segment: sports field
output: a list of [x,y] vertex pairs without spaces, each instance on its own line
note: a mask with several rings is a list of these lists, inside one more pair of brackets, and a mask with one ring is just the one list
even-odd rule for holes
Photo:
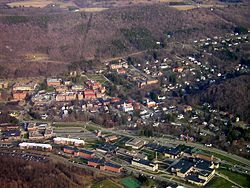
[[131,177],[127,177],[127,178],[120,179],[122,180],[120,181],[123,186],[127,188],[139,188],[141,185],[141,183],[137,180],[136,179]]
[[93,185],[92,188],[120,188],[123,187],[118,184],[112,181],[112,180],[107,179],[105,180],[104,180]]

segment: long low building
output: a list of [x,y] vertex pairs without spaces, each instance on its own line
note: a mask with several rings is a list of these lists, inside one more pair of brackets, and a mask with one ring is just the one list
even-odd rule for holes
[[119,173],[122,171],[122,166],[121,166],[113,163],[107,162],[106,163],[104,159],[96,158],[92,158],[88,160],[88,166],[95,167],[93,168],[98,168],[103,171],[108,171],[112,172]]
[[144,168],[151,171],[155,171],[158,170],[158,164],[154,163],[150,161],[136,158],[134,158],[131,163],[133,165],[139,167]]
[[20,149],[38,149],[47,150],[51,151],[52,150],[52,146],[50,144],[34,143],[22,142],[24,143],[20,143],[19,145]]
[[85,143],[85,141],[80,139],[68,138],[61,137],[57,137],[53,139],[54,143],[58,144],[69,145],[76,145],[74,146],[84,145]]
[[126,142],[125,145],[125,146],[132,147],[134,149],[139,149],[145,145],[146,143],[146,141],[135,138],[133,139],[132,139]]
[[80,149],[68,146],[65,146],[63,149],[64,153],[70,154],[74,154],[74,156],[86,158],[88,159],[94,157],[95,155],[96,154],[92,151],[87,150],[83,149]]

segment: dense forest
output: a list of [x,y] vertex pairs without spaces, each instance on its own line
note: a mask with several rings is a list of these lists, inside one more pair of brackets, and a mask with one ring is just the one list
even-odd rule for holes
[[[155,41],[161,41],[168,40],[167,43],[176,42],[191,42],[195,39],[199,39],[203,37],[210,37],[227,33],[232,32],[236,25],[238,25],[248,28],[250,24],[245,21],[249,16],[248,6],[236,7],[219,8],[212,12],[210,9],[195,9],[187,11],[181,11],[171,8],[164,4],[156,4],[152,5],[135,5],[131,7],[119,7],[113,8],[100,12],[79,12],[75,13],[71,12],[51,12],[40,9],[34,9],[30,8],[26,9],[2,9],[0,19],[0,42],[1,58],[0,56],[1,69],[0,76],[4,77],[9,76],[24,76],[47,75],[55,73],[59,73],[67,70],[67,64],[85,59],[97,59],[102,61],[110,57],[123,55],[133,52],[155,48]],[[168,33],[171,33],[171,39],[167,39]],[[230,16],[233,11],[234,17]]]
[[189,102],[193,104],[208,102],[214,107],[217,109],[224,111],[228,111],[229,112],[237,115],[242,119],[246,121],[250,122],[250,84],[249,86],[250,80],[250,75],[243,75],[238,77],[226,80],[216,85],[214,85],[208,88],[204,91],[202,91],[190,97]]
[[1,167],[0,170],[0,180],[2,188],[16,188],[21,187],[26,188],[52,187],[50,188],[73,187],[85,187],[91,184],[93,177],[93,173],[85,169],[81,169],[76,167],[68,166],[61,163],[54,163],[50,161],[46,163],[42,163],[27,161],[18,158],[2,157],[1,155],[0,160]]

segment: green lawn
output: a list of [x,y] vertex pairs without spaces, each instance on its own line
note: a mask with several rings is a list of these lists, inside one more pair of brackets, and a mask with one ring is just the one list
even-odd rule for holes
[[232,188],[233,184],[226,180],[220,177],[215,177],[204,187],[209,188]]
[[244,187],[250,187],[250,176],[245,175],[234,172],[224,169],[219,169],[219,172],[225,175],[231,180],[235,182]]
[[91,187],[94,188],[121,188],[121,186],[120,186],[114,182],[108,179],[102,181],[97,183],[96,183]]
[[123,186],[127,188],[138,188],[142,185],[141,184],[139,181],[132,177],[129,177],[121,179],[121,181],[120,181]]
[[103,76],[105,75],[99,74],[89,74],[85,75],[88,76],[86,77],[94,81],[99,82],[102,84],[104,84],[108,83],[107,79]]

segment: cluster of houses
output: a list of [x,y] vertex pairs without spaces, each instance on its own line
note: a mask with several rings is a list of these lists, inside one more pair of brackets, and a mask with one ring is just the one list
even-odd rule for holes
[[47,86],[52,87],[54,87],[56,92],[55,100],[59,102],[68,101],[81,100],[86,99],[84,100],[89,100],[104,97],[105,95],[105,87],[103,86],[98,82],[97,82],[90,80],[86,81],[84,84],[78,85],[72,85],[70,81],[67,81],[63,82],[62,79],[54,78],[48,78],[47,81]]
[[34,92],[38,85],[39,84],[35,81],[22,81],[15,83],[12,87],[12,96],[14,101],[19,101],[26,100],[28,96]]
[[123,78],[125,78],[131,83],[132,83],[139,88],[143,88],[147,86],[155,85],[159,83],[159,80],[152,77],[148,75],[146,75],[141,72],[136,68],[134,66],[130,65],[125,61],[127,60],[119,60],[118,63],[107,63],[108,67],[109,65],[109,70],[113,73],[121,74],[127,76]]
[[197,40],[194,41],[194,44],[199,46],[202,47],[209,48],[207,47],[212,47],[212,48],[214,51],[223,50],[227,48],[233,47],[234,46],[238,46],[239,44],[248,42],[248,36],[247,34],[243,34],[241,35],[238,33],[232,33],[227,36],[223,37],[219,36],[215,36],[212,38],[208,38]]

